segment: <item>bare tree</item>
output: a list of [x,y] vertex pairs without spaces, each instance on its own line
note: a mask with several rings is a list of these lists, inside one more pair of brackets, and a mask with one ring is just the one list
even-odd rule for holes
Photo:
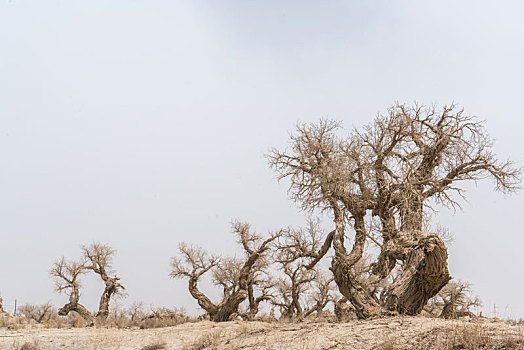
[[50,302],[42,304],[38,305],[30,304],[30,303],[23,305],[19,308],[20,313],[26,317],[27,319],[31,319],[39,323],[48,322],[53,316],[58,317],[57,311]]
[[60,316],[67,316],[72,311],[76,312],[87,321],[92,322],[94,321],[94,317],[84,306],[79,303],[80,295],[80,284],[79,277],[83,274],[87,272],[83,262],[67,262],[64,257],[60,260],[55,262],[49,274],[54,278],[56,291],[60,293],[65,293],[69,298],[69,302],[57,311]]
[[[319,312],[331,301],[330,288],[331,280],[327,279],[315,268],[308,268],[311,255],[315,256],[322,243],[322,234],[318,222],[310,219],[307,228],[285,230],[279,240],[273,258],[283,275],[275,286],[276,296],[272,299],[272,303],[280,308],[281,316],[290,318],[295,317],[300,319],[308,316],[314,312]],[[311,294],[313,288],[315,291]]]
[[451,282],[441,289],[438,295],[442,300],[442,304],[441,312],[439,316],[445,318],[456,318],[464,316],[474,316],[470,309],[472,306],[482,306],[482,302],[478,296],[472,296],[471,284],[459,280],[458,282]]
[[123,285],[119,282],[120,278],[115,275],[112,269],[112,258],[115,252],[110,246],[97,243],[93,243],[88,246],[83,246],[82,249],[84,259],[86,262],[84,266],[85,269],[90,270],[97,274],[105,284],[105,287],[100,299],[98,311],[96,317],[106,319],[109,314],[109,304],[112,296],[117,295],[125,289]]
[[[238,314],[239,306],[249,295],[248,291],[250,283],[253,284],[254,278],[254,272],[257,268],[257,263],[270,248],[271,243],[280,236],[280,232],[273,234],[268,238],[264,240],[258,235],[251,232],[248,224],[236,222],[233,225],[233,231],[237,236],[246,256],[243,260],[231,259],[225,259],[221,261],[218,257],[210,256],[202,249],[189,246],[183,243],[178,246],[182,257],[173,257],[171,264],[171,278],[188,278],[189,282],[188,288],[191,295],[196,299],[198,303],[209,315],[211,320],[220,322],[229,320],[234,314]],[[198,282],[201,276],[214,268],[214,283],[223,287],[223,296],[221,303],[214,303],[203,293],[198,289]]]
[[239,313],[242,318],[248,320],[253,320],[259,312],[260,303],[272,300],[273,296],[273,289],[276,283],[268,270],[270,263],[267,258],[267,256],[262,256],[255,265],[248,281],[247,288],[248,297],[247,298],[248,305],[247,306],[247,310]]
[[[430,298],[435,295],[450,279],[447,267],[447,249],[439,235],[423,231],[424,214],[429,210],[431,201],[439,205],[457,208],[464,191],[459,185],[465,181],[475,181],[489,177],[495,180],[495,189],[505,192],[512,192],[518,188],[521,170],[510,161],[500,161],[492,152],[492,144],[481,122],[465,114],[454,105],[440,109],[397,104],[389,109],[386,116],[380,115],[361,131],[354,130],[345,138],[338,137],[340,123],[322,119],[318,124],[298,125],[296,134],[291,136],[291,151],[273,150],[268,156],[270,164],[279,174],[279,179],[289,178],[291,197],[307,211],[318,209],[332,213],[335,228],[328,236],[317,254],[310,254],[312,268],[333,246],[335,252],[330,266],[340,291],[351,303],[360,319],[393,311],[405,314],[418,314]],[[372,266],[372,274],[364,287],[354,268],[362,258],[366,241],[372,241],[380,250],[380,254]],[[402,266],[398,278],[382,290],[385,297],[382,302],[375,293],[376,286],[384,282],[400,262]],[[352,251],[346,251],[345,242],[348,226],[354,233]],[[379,218],[378,240],[368,228],[372,218]]]
[[324,273],[317,271],[316,275],[309,290],[303,311],[302,318],[305,318],[314,313],[319,314],[323,311],[330,302],[335,302],[335,298],[332,292],[334,291],[333,284],[334,278],[326,276]]
[[[80,261],[76,262],[67,262],[63,256],[61,260],[55,262],[50,272],[51,277],[55,280],[55,284],[56,290],[60,293],[66,293],[69,297],[69,302],[63,307],[59,309],[58,314],[62,316],[68,315],[71,311],[75,311],[83,318],[88,321],[93,322],[94,318],[106,319],[109,314],[109,303],[112,296],[121,292],[124,288],[119,282],[118,276],[109,276],[115,272],[112,269],[112,257],[115,251],[107,245],[103,245],[99,243],[92,243],[91,245],[82,247],[82,257]],[[79,303],[80,295],[80,284],[79,277],[90,271],[98,274],[105,284],[105,288],[100,299],[99,310],[95,316],[88,311],[84,306]]]
[[143,319],[145,316],[144,306],[143,302],[136,302],[136,301],[131,304],[127,310],[127,313],[131,321],[134,322]]

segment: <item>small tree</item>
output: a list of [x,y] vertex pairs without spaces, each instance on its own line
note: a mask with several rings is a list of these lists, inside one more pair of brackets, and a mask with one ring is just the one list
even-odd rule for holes
[[96,317],[100,319],[107,319],[109,312],[109,304],[112,296],[119,293],[124,289],[123,285],[119,283],[119,279],[116,275],[110,276],[115,273],[112,269],[112,257],[115,251],[107,245],[103,245],[99,243],[92,243],[91,245],[82,247],[82,257],[80,261],[67,262],[63,256],[59,261],[55,262],[50,272],[51,277],[55,280],[56,290],[60,293],[66,293],[69,297],[69,302],[63,307],[59,309],[58,314],[62,316],[66,316],[72,311],[77,312],[81,317],[90,322],[94,322],[95,316],[89,312],[84,306],[79,303],[80,295],[80,276],[90,271],[96,273],[105,283],[105,288],[100,299],[99,308]]
[[307,296],[303,313],[303,318],[307,317],[313,313],[320,314],[326,307],[330,302],[335,302],[335,298],[333,294],[334,288],[333,281],[334,283],[334,278],[330,277],[325,274],[321,272],[317,272],[316,278],[312,281],[312,285]]
[[60,316],[66,316],[73,311],[77,313],[87,321],[92,322],[94,321],[94,316],[79,302],[80,296],[80,282],[79,277],[87,272],[83,262],[67,262],[63,256],[60,260],[55,262],[49,274],[54,278],[56,291],[60,293],[65,293],[69,298],[69,302],[57,311]]
[[283,275],[275,286],[276,295],[272,300],[273,305],[278,306],[281,312],[281,316],[291,318],[296,317],[300,319],[304,318],[315,312],[319,312],[332,300],[330,293],[332,279],[326,278],[321,272],[314,268],[308,268],[310,261],[309,257],[316,254],[322,243],[322,236],[318,221],[310,219],[307,228],[285,230],[279,240],[273,259]]
[[144,310],[144,306],[143,302],[138,302],[134,301],[129,307],[126,312],[128,316],[132,322],[135,322],[144,318],[146,314]]
[[[270,248],[271,243],[280,236],[280,232],[273,234],[268,238],[264,240],[259,235],[250,232],[249,224],[236,222],[233,225],[233,231],[238,237],[245,254],[244,260],[226,259],[221,260],[215,256],[211,256],[203,249],[189,246],[184,243],[179,244],[180,257],[173,257],[171,263],[171,278],[188,278],[188,288],[190,293],[197,301],[199,305],[208,313],[211,320],[219,322],[228,321],[234,314],[238,314],[240,304],[249,297],[249,285],[253,285],[255,271],[260,268],[259,262]],[[220,303],[214,303],[203,293],[199,290],[198,285],[201,276],[214,268],[214,283],[223,287],[223,296]]]
[[458,282],[450,282],[439,291],[438,295],[442,301],[441,305],[442,305],[441,311],[439,316],[445,318],[452,319],[464,316],[474,316],[470,309],[475,306],[478,307],[482,306],[482,302],[478,296],[472,296],[471,284],[459,280]]
[[38,305],[30,304],[30,303],[23,305],[19,308],[20,313],[26,317],[27,319],[31,319],[39,323],[47,322],[52,319],[56,319],[58,316],[57,311],[50,302]]

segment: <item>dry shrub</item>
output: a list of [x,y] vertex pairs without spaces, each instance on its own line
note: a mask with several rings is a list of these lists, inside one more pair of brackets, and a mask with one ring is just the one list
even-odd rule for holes
[[65,324],[69,325],[70,327],[79,328],[86,327],[90,325],[91,324],[77,313],[73,312],[68,315],[65,319]]
[[193,350],[212,349],[217,348],[223,335],[223,333],[221,330],[207,333],[200,337],[197,341],[190,345],[183,348],[183,350]]
[[314,315],[311,319],[317,322],[333,323],[337,322],[337,316],[330,310],[323,310]]
[[28,323],[27,319],[21,316],[16,315],[12,315],[4,312],[5,313],[0,313],[0,327],[2,328],[6,328],[12,330],[17,330],[26,326]]
[[40,348],[37,342],[36,341],[32,343],[26,342],[23,344],[19,346],[13,345],[12,349],[15,350],[39,350]]
[[524,334],[519,334],[499,333],[479,324],[471,325],[462,324],[464,325],[456,325],[452,328],[436,328],[424,335],[422,340],[418,342],[416,349],[423,350],[437,349],[438,350],[455,350],[462,349],[466,350],[487,349],[502,349],[509,350],[524,349]]
[[148,345],[147,345],[141,348],[141,350],[162,350],[166,349],[167,345],[167,343],[163,342],[157,342],[159,343],[155,343]]
[[55,307],[54,309],[50,302],[38,305],[28,303],[23,305],[19,308],[19,312],[25,317],[29,320],[37,321],[35,322],[40,323],[46,324],[52,321],[56,321],[60,318]]
[[155,309],[147,316],[142,319],[138,324],[141,329],[156,328],[175,326],[186,322],[192,319],[185,314],[185,310],[178,308],[172,310],[167,308],[158,308],[160,309]]
[[454,329],[449,338],[446,339],[445,342],[446,349],[460,349],[471,350],[485,348],[489,346],[494,345],[492,339],[489,335],[485,327],[479,326],[461,326]]
[[387,337],[383,342],[373,348],[373,350],[399,350],[403,348],[404,347],[399,346],[398,343],[397,339],[393,338]]

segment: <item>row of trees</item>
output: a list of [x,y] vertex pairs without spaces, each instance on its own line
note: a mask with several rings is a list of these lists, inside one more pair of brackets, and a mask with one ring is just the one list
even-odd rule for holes
[[[453,105],[442,108],[397,104],[363,128],[344,132],[337,121],[324,120],[311,124],[300,124],[290,138],[290,148],[285,150],[273,149],[267,156],[270,165],[276,172],[279,180],[288,180],[290,197],[310,216],[322,212],[331,215],[333,229],[325,235],[317,221],[310,219],[307,227],[299,229],[285,228],[264,236],[254,233],[248,224],[236,222],[231,225],[243,252],[243,258],[222,258],[208,254],[205,250],[183,243],[179,245],[179,254],[171,260],[171,277],[187,279],[189,292],[213,321],[226,321],[237,315],[250,320],[257,315],[260,303],[267,302],[279,308],[282,315],[301,318],[324,309],[331,300],[335,303],[335,312],[342,311],[344,304],[360,319],[392,314],[418,315],[451,279],[448,269],[446,244],[439,234],[428,232],[430,225],[429,214],[440,206],[457,208],[464,197],[464,182],[492,178],[496,189],[508,194],[518,189],[521,171],[513,162],[497,159],[492,150],[493,143],[480,121]],[[60,309],[62,315],[74,310],[85,317],[107,317],[109,298],[123,289],[116,276],[111,277],[110,262],[113,251],[105,246],[95,244],[83,249],[81,262],[67,262],[63,259],[55,264],[51,273],[56,279],[58,291],[68,291],[70,302]],[[92,316],[79,302],[78,275],[90,271],[98,274],[106,284],[98,313]],[[199,289],[198,283],[205,273],[210,273],[214,284],[223,289],[221,301],[215,303]],[[442,315],[457,314],[456,306],[446,308],[450,299],[443,296]],[[330,272],[322,271],[319,264],[327,256],[331,256]]]
[[[171,277],[188,279],[189,291],[213,321],[227,321],[236,315],[249,320],[256,316],[261,302],[266,302],[279,309],[281,316],[303,318],[313,313],[322,311],[330,301],[334,300],[332,279],[316,268],[307,268],[307,262],[299,251],[303,248],[316,249],[320,241],[319,228],[317,223],[311,222],[307,229],[283,229],[264,237],[253,232],[248,224],[236,222],[231,225],[244,253],[242,258],[221,258],[209,255],[205,250],[189,246],[182,242],[179,247],[179,256],[172,258],[171,267]],[[214,304],[199,288],[198,283],[204,274],[210,271],[214,285],[223,289],[221,301]],[[244,309],[240,307],[245,300],[247,305]]]

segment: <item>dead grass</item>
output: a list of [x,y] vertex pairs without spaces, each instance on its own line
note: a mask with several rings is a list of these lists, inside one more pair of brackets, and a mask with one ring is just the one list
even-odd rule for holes
[[147,345],[141,348],[141,350],[163,350],[167,349],[167,343],[165,342],[157,342],[159,343],[155,343],[148,345]]
[[450,327],[437,328],[430,331],[421,337],[422,341],[417,345],[416,349],[423,350],[435,349],[440,350],[453,350],[462,349],[466,350],[487,349],[524,349],[524,334],[521,328],[516,332],[510,332],[506,330],[498,330],[490,327],[484,324],[457,323]]
[[388,337],[385,341],[381,343],[373,349],[380,350],[395,350],[400,349],[397,345],[397,339]]
[[125,329],[98,327],[55,329],[32,324],[16,329],[0,328],[0,349],[22,350],[21,344],[27,343],[25,350],[55,349],[57,345],[65,349],[74,348],[78,349],[149,350],[175,349],[192,350],[208,349],[247,350],[261,349],[270,350],[342,349],[357,349],[370,350],[374,349],[395,350],[410,349],[419,350],[498,349],[524,349],[524,325],[493,319],[480,319],[448,320],[419,317],[393,317],[363,321],[354,320],[343,323],[319,322],[313,320],[300,322],[267,322],[255,321],[249,322],[239,321],[220,323],[205,321],[179,324],[173,327],[144,329],[137,328]]
[[40,350],[40,348],[37,341],[31,343],[27,342],[19,346],[15,344],[13,344],[12,349],[15,350]]
[[203,335],[199,338],[192,344],[183,347],[183,350],[195,350],[210,349],[214,349],[218,347],[223,339],[224,332],[220,330],[214,331]]

